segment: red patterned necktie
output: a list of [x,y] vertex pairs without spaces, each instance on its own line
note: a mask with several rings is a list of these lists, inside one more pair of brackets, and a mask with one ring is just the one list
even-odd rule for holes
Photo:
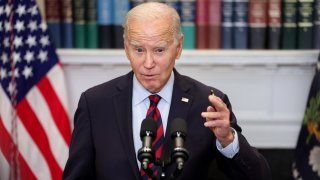
[[[157,105],[161,98],[159,95],[151,95],[149,96],[150,104],[149,109],[148,109],[146,118],[151,118],[156,122],[157,126],[157,130],[156,139],[153,141],[152,146],[155,151],[155,159],[159,159],[161,155],[163,147],[164,141],[164,135],[163,126],[159,109],[158,110]],[[153,165],[155,164],[151,163],[149,167],[154,173],[152,174],[157,175],[159,172],[160,168]],[[146,180],[150,179],[151,177],[148,178],[147,174],[142,170],[141,171],[141,176],[143,177],[142,179]]]

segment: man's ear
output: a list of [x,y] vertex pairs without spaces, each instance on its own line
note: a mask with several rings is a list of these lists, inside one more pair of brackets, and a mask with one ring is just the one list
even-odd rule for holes
[[177,50],[177,54],[176,59],[179,59],[181,55],[183,47],[184,38],[183,34],[180,38],[179,42],[178,43]]

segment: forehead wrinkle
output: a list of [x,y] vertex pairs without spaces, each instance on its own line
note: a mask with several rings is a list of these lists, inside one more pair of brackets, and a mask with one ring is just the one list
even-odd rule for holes
[[[159,42],[155,42],[153,45],[153,46],[160,47],[164,47],[168,46],[169,43],[165,41],[158,41]],[[141,43],[138,41],[133,40],[129,40],[129,44],[133,46],[140,47],[138,46],[143,46],[143,43]]]
[[129,43],[131,45],[136,46],[140,46],[140,43],[134,40],[130,40]]
[[132,28],[132,29],[129,30],[128,37],[129,42],[131,45],[138,46],[142,45],[143,42],[154,42],[153,45],[164,47],[171,43],[173,40],[172,36],[173,37],[172,33],[168,30],[166,30],[163,32],[158,32],[150,34],[142,33],[144,32],[137,31]]
[[145,40],[152,39],[150,40],[158,39],[163,40],[169,42],[174,38],[174,30],[172,24],[173,23],[166,23],[171,20],[167,18],[163,19],[154,21],[132,18],[130,23],[129,23],[127,27],[128,37],[130,39],[134,38],[135,40],[138,39]]

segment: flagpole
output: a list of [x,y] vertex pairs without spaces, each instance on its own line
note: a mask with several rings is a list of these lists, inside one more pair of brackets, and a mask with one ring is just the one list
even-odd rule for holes
[[10,23],[10,53],[11,73],[11,77],[10,82],[11,86],[10,95],[10,100],[12,105],[11,112],[11,130],[12,142],[10,146],[10,180],[19,180],[20,178],[19,163],[18,158],[19,154],[18,141],[17,118],[16,107],[17,103],[16,94],[17,96],[17,91],[15,75],[16,67],[15,69],[14,51],[15,53],[14,40],[14,30],[13,25],[14,27],[13,16],[13,4],[12,0],[9,0],[8,5],[9,3],[10,9],[9,21]]

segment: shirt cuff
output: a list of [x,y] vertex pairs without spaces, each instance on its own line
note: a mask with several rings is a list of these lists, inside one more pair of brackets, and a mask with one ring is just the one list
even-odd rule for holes
[[239,142],[237,132],[235,129],[231,128],[234,134],[234,138],[233,142],[229,144],[229,145],[224,148],[222,146],[220,142],[216,139],[216,146],[219,151],[226,157],[231,159],[232,158],[239,152]]

